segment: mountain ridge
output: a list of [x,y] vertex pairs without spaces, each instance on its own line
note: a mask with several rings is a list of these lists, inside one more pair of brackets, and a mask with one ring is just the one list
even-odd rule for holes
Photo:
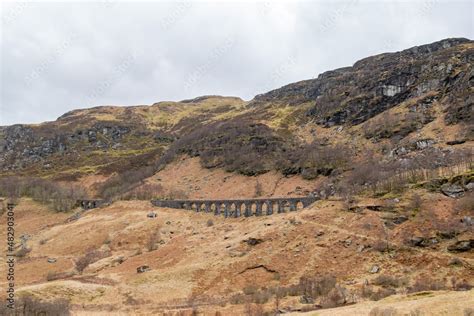
[[[0,174],[7,176],[15,174],[75,180],[91,174],[111,175],[125,172],[128,168],[151,167],[158,170],[181,154],[199,156],[205,167],[220,168],[248,175],[254,175],[274,170],[287,174],[306,174],[308,162],[304,162],[311,146],[337,145],[316,135],[333,134],[333,128],[344,128],[339,146],[352,146],[348,140],[357,137],[358,148],[373,147],[374,140],[387,146],[385,139],[389,140],[394,148],[404,139],[436,124],[440,130],[437,143],[448,141],[447,137],[471,141],[474,134],[472,120],[474,67],[474,41],[461,38],[453,38],[410,48],[399,52],[379,54],[356,61],[353,66],[324,72],[316,78],[292,83],[259,95],[249,101],[234,97],[208,95],[180,101],[163,101],[148,105],[126,106],[104,106],[68,111],[55,121],[32,125],[22,124],[0,127]],[[377,131],[375,122],[382,120],[382,113],[391,120],[390,131]],[[238,162],[228,152],[243,150],[251,158]],[[448,126],[455,126],[455,135],[442,135],[443,130],[454,130]],[[330,162],[327,166],[319,166],[320,171],[335,169]],[[362,132],[369,127],[373,129],[372,133]]]

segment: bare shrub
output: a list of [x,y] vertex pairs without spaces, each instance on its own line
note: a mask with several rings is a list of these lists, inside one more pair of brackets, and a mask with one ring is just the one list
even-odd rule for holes
[[421,209],[423,202],[423,201],[420,195],[419,195],[415,193],[413,194],[412,195],[410,201],[408,205],[408,208],[413,211],[418,211]]
[[76,206],[77,200],[78,199],[64,198],[59,198],[52,200],[51,206],[52,204],[53,209],[59,212],[64,212],[68,211],[72,209]]
[[373,280],[373,284],[387,288],[397,288],[403,285],[405,282],[404,280],[388,275],[380,275]]
[[364,285],[361,290],[361,296],[368,299],[376,301],[391,295],[395,294],[397,292],[393,289],[382,288],[377,290],[376,289],[375,291],[373,287],[368,285]]
[[75,207],[77,200],[86,197],[85,189],[80,186],[75,184],[56,183],[52,181],[39,178],[23,177],[25,178],[15,177],[5,177],[0,179],[0,196],[5,196],[14,198],[29,197],[38,202],[51,205],[54,210],[61,212],[68,211]]
[[368,154],[368,157],[365,158],[366,162],[360,163],[355,166],[353,171],[350,174],[339,186],[338,191],[341,192],[347,191],[351,194],[355,194],[361,191],[369,189],[375,193],[377,189],[377,183],[382,179],[386,178],[387,174],[386,168],[381,162],[373,158],[371,154]]
[[261,291],[263,292],[258,292],[252,295],[251,294],[252,300],[253,302],[257,304],[263,304],[267,303],[270,299],[271,298],[271,294],[267,291]]
[[[337,190],[341,195],[350,194],[354,194],[370,190],[377,195],[388,193],[400,193],[407,189],[409,184],[422,184],[425,188],[436,191],[439,190],[439,183],[431,188],[430,181],[437,183],[441,180],[458,175],[467,170],[472,166],[472,151],[458,150],[448,152],[442,151],[436,148],[425,148],[424,150],[413,155],[408,156],[403,159],[388,159],[383,160],[374,156],[374,154],[369,152],[361,160],[362,162],[355,165],[351,173],[340,181],[337,186]],[[468,209],[470,204],[465,205]]]
[[444,282],[439,280],[435,280],[425,276],[418,279],[417,279],[413,285],[407,288],[409,294],[410,293],[425,291],[435,291],[442,290],[446,289],[446,286]]
[[406,136],[417,129],[422,127],[425,124],[429,122],[433,119],[428,113],[414,112],[410,112],[402,116],[403,115],[388,112],[384,112],[379,116],[372,119],[364,124],[364,136],[368,139],[373,138],[377,140],[379,139],[396,137],[400,139]]
[[344,145],[339,145],[341,144],[330,146],[321,144],[321,141],[314,141],[314,142],[304,147],[299,154],[300,158],[298,164],[302,177],[306,179],[313,179],[320,175],[328,176],[332,174],[334,170],[344,168],[347,164],[352,154],[350,148]]
[[[187,154],[193,157],[200,156],[202,165],[207,168],[221,167],[230,172],[236,172],[250,176],[261,174],[271,169],[277,169],[278,162],[282,156],[284,156],[288,146],[288,140],[284,138],[271,128],[263,124],[253,122],[248,119],[239,117],[223,122],[219,122],[208,124],[201,126],[174,142],[169,149],[163,156],[160,161],[163,164],[170,162],[179,154]],[[245,152],[245,155],[240,155],[241,152]],[[260,157],[266,157],[262,160]]]
[[245,306],[245,315],[250,316],[261,316],[265,315],[262,305],[256,304],[246,303]]
[[249,285],[243,288],[243,293],[246,295],[252,295],[258,292],[258,288],[254,285]]
[[188,198],[188,194],[184,191],[179,189],[172,188],[174,189],[170,189],[169,191],[165,196],[165,198],[170,199],[186,199]]
[[[31,295],[27,295],[25,296],[21,296],[15,300],[15,315],[37,315],[60,316],[65,316],[70,315],[70,304],[68,300],[62,299],[58,299],[47,301],[43,301]],[[4,304],[0,304],[0,315],[10,315],[12,311]]]
[[315,298],[319,296],[323,296],[328,294],[336,285],[336,278],[331,275],[327,275],[320,277],[302,277],[299,282],[297,286],[297,295],[304,295],[308,297]]
[[29,253],[33,250],[32,249],[25,246],[21,246],[19,250],[16,251],[15,256],[19,258],[23,258],[24,257]]
[[452,277],[451,280],[451,282],[453,290],[458,291],[466,291],[471,290],[474,286],[472,285],[466,280],[465,279],[458,281],[456,277]]
[[364,135],[367,139],[374,138],[378,139],[381,138],[390,138],[396,134],[396,130],[400,123],[400,116],[392,114],[388,112],[385,112],[380,115],[373,118],[364,124]]
[[474,191],[469,191],[471,192],[467,192],[465,196],[457,200],[456,204],[455,208],[459,211],[466,211],[474,215]]
[[346,296],[345,289],[342,288],[338,286],[336,286],[326,295],[322,297],[321,302],[321,306],[324,308],[331,308],[344,305],[346,302]]
[[373,295],[374,291],[373,287],[369,285],[364,284],[361,289],[360,291],[360,295],[364,298],[369,298]]
[[397,311],[395,308],[391,307],[375,307],[369,312],[369,316],[395,316],[397,315]]
[[387,240],[377,240],[379,241],[375,241],[372,245],[372,248],[374,251],[383,252],[381,253],[386,252],[390,250],[390,245]]
[[151,234],[150,234],[149,238],[146,244],[146,247],[149,252],[153,251],[158,249],[158,243],[161,239],[161,234],[159,230],[160,229],[158,229]]
[[163,195],[164,191],[163,187],[159,184],[145,184],[133,189],[127,193],[123,194],[122,199],[127,200],[150,200],[152,199]]
[[382,288],[376,291],[371,295],[370,299],[373,300],[377,301],[389,296],[396,294],[396,292],[394,289],[390,289]]
[[109,252],[97,250],[88,250],[85,255],[79,258],[75,263],[76,270],[80,273],[91,264],[103,258],[107,258],[110,254]]
[[249,304],[253,303],[258,304],[266,304],[273,296],[275,299],[275,309],[278,311],[280,300],[287,296],[300,296],[306,301],[310,302],[317,298],[321,298],[321,301],[324,307],[333,307],[343,305],[348,302],[348,290],[336,284],[336,277],[329,275],[322,275],[324,276],[312,277],[301,277],[299,283],[285,287],[276,287],[259,289],[253,285],[249,285],[244,288],[242,293],[237,293],[231,296],[230,301],[231,304]]
[[255,197],[260,197],[264,194],[263,189],[263,187],[261,183],[257,180],[255,187]]
[[[122,173],[116,175],[110,178],[100,185],[98,192],[100,196],[106,199],[111,199],[122,196],[126,196],[127,192],[131,191],[137,188],[143,184],[143,180],[153,175],[158,167],[150,166],[145,166],[136,169],[128,170]],[[150,192],[144,192],[148,194]]]
[[242,293],[238,293],[233,295],[230,297],[230,303],[234,305],[236,305],[244,303],[246,301],[245,296],[246,295]]
[[474,308],[465,308],[464,311],[464,316],[474,316]]
[[207,228],[208,227],[212,227],[214,224],[213,220],[212,219],[208,219],[206,223]]

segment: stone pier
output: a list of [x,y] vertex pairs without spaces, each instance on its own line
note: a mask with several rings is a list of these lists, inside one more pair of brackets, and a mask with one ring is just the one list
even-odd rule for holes
[[306,207],[318,200],[316,197],[309,196],[307,197],[275,198],[243,199],[221,200],[152,200],[151,202],[154,206],[179,209],[192,210],[198,212],[212,213],[217,216],[222,215],[225,217],[239,217],[243,216],[247,217],[254,216],[271,215],[275,213],[284,213],[296,211]]

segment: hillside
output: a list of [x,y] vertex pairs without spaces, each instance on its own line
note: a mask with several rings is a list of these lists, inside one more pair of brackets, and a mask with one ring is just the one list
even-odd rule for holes
[[[6,240],[6,201],[17,202],[15,211],[17,267],[16,294],[48,310],[70,308],[72,315],[198,315],[272,315],[278,312],[299,314],[314,311],[319,315],[447,315],[471,315],[474,296],[474,191],[473,40],[447,39],[397,52],[380,54],[357,61],[353,66],[326,72],[316,78],[293,83],[246,101],[239,98],[210,95],[188,100],[133,106],[104,106],[70,111],[54,121],[35,125],[0,126],[0,197],[4,198],[0,220],[0,235]],[[315,195],[319,201],[302,211],[264,216],[225,218],[207,213],[154,207],[149,199],[234,199],[300,196]],[[85,197],[106,199],[110,203],[87,212],[77,207],[76,200]],[[7,273],[2,264],[0,274]]]
[[307,152],[312,150],[311,145],[320,146],[339,144],[357,152],[369,148],[376,154],[384,154],[400,146],[407,147],[420,140],[427,140],[436,147],[443,147],[448,141],[463,142],[473,140],[472,93],[474,43],[466,39],[448,39],[395,53],[387,53],[360,60],[352,66],[323,73],[318,78],[295,83],[258,96],[249,102],[233,97],[208,96],[179,102],[161,102],[148,106],[121,107],[105,106],[68,112],[55,121],[36,125],[15,125],[0,128],[0,169],[2,175],[22,175],[46,177],[58,180],[77,181],[91,175],[109,176],[115,172],[121,173],[127,170],[135,170],[148,166],[158,170],[181,154],[199,156],[204,167],[211,168],[218,167],[246,175],[253,175],[275,170],[285,174],[299,174],[314,177],[324,169],[339,167],[328,163],[315,167]]
[[[281,291],[279,309],[288,311],[330,307],[368,300],[378,300],[398,292],[403,302],[405,293],[425,292],[419,297],[436,297],[438,290],[462,290],[474,281],[472,251],[458,252],[449,249],[457,241],[472,238],[472,229],[456,220],[468,213],[456,211],[456,201],[438,194],[423,195],[423,207],[417,212],[410,207],[410,197],[401,197],[394,210],[373,211],[371,207],[379,202],[371,198],[358,201],[359,211],[351,211],[343,202],[336,200],[321,201],[301,212],[249,219],[226,219],[202,213],[153,208],[149,202],[117,202],[108,207],[92,210],[72,222],[66,221],[67,215],[58,215],[30,200],[22,200],[16,209],[18,235],[25,236],[25,245],[32,250],[18,261],[16,269],[18,295],[30,294],[45,300],[67,298],[78,315],[90,313],[120,313],[147,314],[181,310],[190,313],[193,309],[210,316],[220,310],[224,315],[243,314],[245,309],[272,311],[275,307],[275,291]],[[330,284],[319,294],[312,294],[311,286],[316,286],[321,278]],[[95,256],[82,272],[78,272],[79,262],[88,256]],[[469,304],[462,299],[456,305],[460,316]],[[137,274],[137,267],[148,265],[151,271]],[[157,218],[146,218],[150,210],[157,212]],[[395,219],[407,214],[409,219],[401,223]],[[1,232],[3,237],[5,224],[2,216]],[[449,229],[454,229],[456,237],[452,237]],[[418,237],[428,243],[417,243]]]

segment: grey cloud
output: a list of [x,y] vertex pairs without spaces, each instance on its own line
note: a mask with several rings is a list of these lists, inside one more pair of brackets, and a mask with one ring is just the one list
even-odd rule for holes
[[404,2],[385,1],[381,2],[356,0],[311,2],[307,1],[215,2],[199,2],[187,0],[176,2],[124,2],[108,0],[95,3],[35,2],[2,4],[1,85],[0,125],[19,123],[35,123],[54,119],[69,110],[107,104],[122,105],[149,104],[162,100],[182,100],[206,94],[235,95],[246,99],[291,82],[312,78],[327,70],[351,65],[358,59],[387,51],[395,51],[449,37],[473,37],[472,2],[435,0]]

